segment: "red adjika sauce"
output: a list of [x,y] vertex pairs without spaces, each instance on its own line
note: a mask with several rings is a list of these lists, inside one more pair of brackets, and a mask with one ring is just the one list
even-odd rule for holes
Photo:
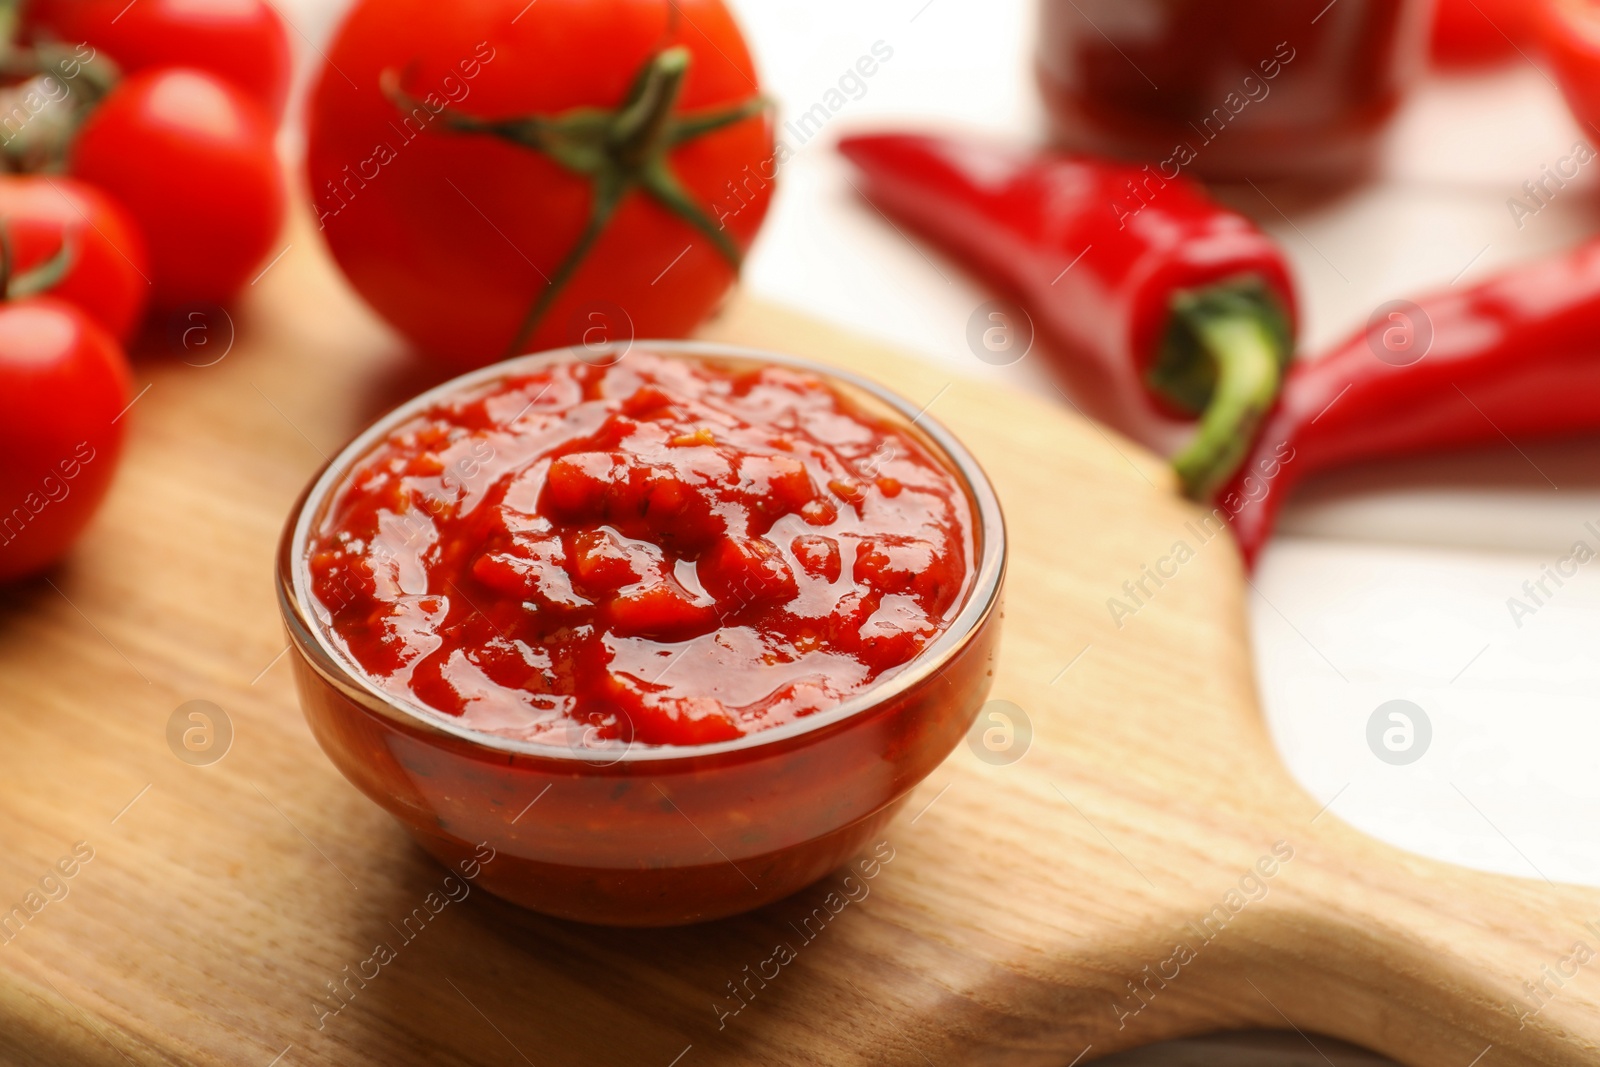
[[836,705],[907,664],[951,623],[971,580],[974,538],[970,503],[954,475],[900,426],[863,410],[818,376],[775,365],[753,367],[634,351],[610,367],[565,360],[534,372],[468,386],[398,423],[354,464],[309,544],[309,573],[324,625],[350,658],[380,687],[482,731],[544,743],[691,745],[735,739]]

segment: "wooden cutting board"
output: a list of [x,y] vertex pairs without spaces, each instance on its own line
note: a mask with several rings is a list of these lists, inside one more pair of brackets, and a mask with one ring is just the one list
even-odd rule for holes
[[[1177,499],[1159,461],[1053,405],[969,381],[767,306],[736,301],[711,336],[835,361],[889,384],[957,432],[987,467],[1007,509],[1012,545],[1002,659],[992,695],[1015,706],[1009,762],[980,745],[959,747],[888,828],[873,879],[844,883],[842,873],[752,916],[665,932],[593,929],[540,918],[476,892],[400,929],[442,884],[443,873],[323,759],[297,709],[273,596],[272,551],[287,508],[316,467],[377,412],[427,383],[341,286],[303,222],[233,318],[184,322],[190,348],[140,362],[128,457],[106,508],[67,566],[4,596],[0,632],[0,909],[23,908],[20,932],[0,936],[0,1055],[13,1064],[633,1064],[656,1067],[726,1064],[1072,1064],[1171,1036],[1259,1025],[1344,1036],[1411,1064],[1451,1067],[1597,1063],[1600,1028],[1600,961],[1575,962],[1574,944],[1600,948],[1600,892],[1469,872],[1406,855],[1359,835],[1298,790],[1280,766],[1258,716],[1244,622],[1244,582],[1230,538],[1203,532],[1203,512]],[[174,710],[196,699],[217,705],[233,731],[225,757],[200,767],[178,759],[167,737]],[[1119,627],[1106,604],[1182,542],[1193,552]],[[395,957],[365,984],[347,980],[382,942]]]

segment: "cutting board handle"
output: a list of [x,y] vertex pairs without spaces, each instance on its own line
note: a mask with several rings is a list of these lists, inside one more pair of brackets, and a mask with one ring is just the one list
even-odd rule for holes
[[[1375,840],[1324,814],[1313,828],[1263,850],[1223,897],[1176,906],[1171,893],[1145,922],[1093,947],[1078,945],[1062,986],[1090,979],[1096,990],[1077,989],[1066,1006],[1081,1023],[1061,1038],[1068,1057],[1087,1046],[1094,1056],[1185,1035],[1258,1027],[1300,1031],[1312,1045],[1320,1033],[1364,1046],[1411,1067],[1591,1067],[1600,1062],[1600,907],[1593,890],[1474,871],[1422,858]],[[1285,809],[1300,808],[1286,796]]]
[[1280,878],[1261,926],[1236,961],[1237,994],[1270,1001],[1266,1022],[1338,1036],[1418,1067],[1591,1067],[1600,1061],[1600,918],[1592,890],[1470,870],[1418,857],[1374,840],[1329,815],[1321,817],[1315,835],[1301,839],[1289,878]]

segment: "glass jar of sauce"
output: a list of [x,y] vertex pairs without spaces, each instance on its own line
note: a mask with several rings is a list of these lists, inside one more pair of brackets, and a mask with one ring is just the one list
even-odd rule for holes
[[1220,179],[1261,179],[1287,176],[1347,178],[1365,169],[1374,157],[1379,134],[1423,64],[1431,0],[1042,0],[1036,70],[1057,141],[1069,149],[1151,161],[1170,179],[1180,171]]

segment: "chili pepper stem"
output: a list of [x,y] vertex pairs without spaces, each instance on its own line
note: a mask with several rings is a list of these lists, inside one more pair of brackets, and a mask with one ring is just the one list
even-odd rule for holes
[[1186,495],[1204,501],[1227,480],[1250,450],[1260,424],[1274,402],[1281,385],[1286,354],[1280,331],[1257,304],[1230,300],[1221,302],[1195,301],[1176,310],[1215,366],[1215,383],[1192,440],[1171,460]]

